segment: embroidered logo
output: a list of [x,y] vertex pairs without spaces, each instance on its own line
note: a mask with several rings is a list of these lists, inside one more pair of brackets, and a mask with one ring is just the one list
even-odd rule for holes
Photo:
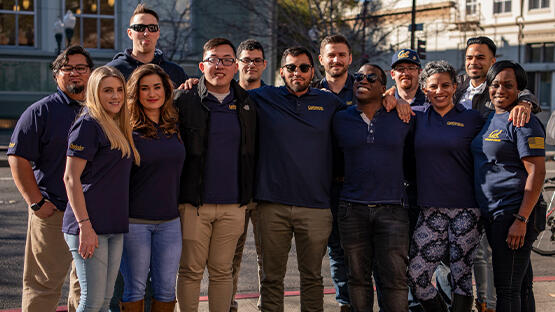
[[543,137],[529,137],[528,140],[528,144],[530,149],[545,149],[545,141]]
[[243,106],[243,109],[249,111],[250,110],[250,106],[247,104]]
[[71,143],[69,147],[71,149],[77,151],[83,151],[84,149],[84,147],[82,146]]
[[446,124],[449,126],[451,126],[464,127],[464,123],[452,121],[448,121]]
[[15,142],[10,142],[9,144],[9,148],[13,148],[15,146]]
[[231,110],[236,110],[236,105],[235,104],[231,104],[227,106],[229,107],[228,108]]
[[488,136],[488,137],[484,139],[487,141],[499,142],[502,140],[499,137],[503,130],[493,130]]
[[309,105],[308,108],[309,111],[314,111],[312,110],[320,111],[324,111],[324,110],[323,106],[321,106]]
[[399,59],[404,58],[408,58],[409,56],[410,51],[408,50],[402,50],[398,53],[398,57]]

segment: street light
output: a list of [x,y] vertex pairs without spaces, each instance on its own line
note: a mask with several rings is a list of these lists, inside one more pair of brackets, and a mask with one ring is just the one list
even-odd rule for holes
[[63,19],[63,25],[65,29],[65,33],[67,42],[67,46],[68,48],[71,42],[71,38],[73,37],[75,24],[76,24],[76,18],[74,14],[69,10],[68,10],[64,16]]
[[61,49],[62,37],[63,39],[64,26],[61,20],[59,18],[54,24],[54,29],[55,37],[57,44],[57,50],[56,55],[58,55],[60,53]]

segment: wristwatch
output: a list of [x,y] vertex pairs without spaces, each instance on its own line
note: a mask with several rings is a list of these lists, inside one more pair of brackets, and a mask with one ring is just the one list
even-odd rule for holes
[[40,201],[36,203],[32,203],[30,206],[30,208],[34,211],[38,211],[42,206],[45,202],[45,198],[43,197]]

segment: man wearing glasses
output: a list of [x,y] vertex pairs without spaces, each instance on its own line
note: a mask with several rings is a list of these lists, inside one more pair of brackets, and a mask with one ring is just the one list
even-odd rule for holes
[[127,79],[136,68],[142,65],[151,63],[158,65],[169,75],[175,86],[181,85],[188,77],[182,68],[178,65],[166,59],[162,51],[156,48],[156,44],[160,36],[159,19],[158,14],[153,10],[141,3],[137,5],[130,19],[130,25],[127,30],[127,34],[133,43],[133,48],[126,50],[115,55],[112,61],[105,65],[113,66],[118,69],[124,76]]
[[208,267],[209,279],[208,294],[210,311],[228,311],[232,300],[232,263],[238,240],[244,230],[245,214],[246,205],[252,200],[256,133],[256,108],[248,94],[233,78],[239,67],[235,58],[235,48],[229,40],[222,38],[214,38],[205,43],[203,50],[203,58],[198,67],[203,74],[196,86],[189,90],[177,90],[174,99],[179,115],[180,132],[187,152],[181,180],[179,209],[181,217],[183,245],[177,281],[177,302],[179,311],[198,311],[200,286],[205,268]]
[[[62,221],[67,202],[67,197],[63,179],[66,157],[68,130],[82,107],[81,102],[85,100],[86,87],[93,64],[90,54],[80,46],[72,46],[63,51],[50,66],[58,88],[56,92],[36,102],[27,108],[19,119],[12,135],[7,154],[15,184],[29,207],[29,215],[24,262],[22,302],[22,311],[55,311],[67,273],[72,263],[72,258],[62,232]],[[80,288],[73,268],[70,278],[70,289],[68,297],[68,310],[74,312],[79,302]]]
[[341,191],[338,211],[340,235],[348,266],[349,291],[352,309],[356,311],[373,311],[373,303],[372,270],[380,276],[380,303],[384,311],[408,311],[408,290],[406,272],[408,257],[409,233],[409,221],[408,212],[402,203],[406,201],[403,166],[406,147],[405,143],[412,128],[412,123],[404,123],[394,111],[387,112],[383,107],[383,94],[386,84],[386,74],[379,66],[365,63],[355,75],[355,85],[356,104],[336,114],[333,121],[333,132],[344,159],[345,182]]
[[309,51],[302,47],[294,47],[284,51],[281,62],[280,74],[285,83],[283,87],[273,87],[267,86],[249,91],[251,98],[257,103],[259,128],[257,175],[255,179],[257,187],[255,197],[258,202],[259,235],[262,253],[263,275],[261,283],[261,311],[283,311],[284,279],[286,272],[287,260],[293,235],[296,245],[301,287],[301,311],[323,311],[323,286],[321,272],[322,262],[332,224],[332,215],[330,211],[330,191],[332,176],[332,148],[331,125],[332,117],[342,104],[339,98],[332,93],[309,87],[314,74],[314,63]]

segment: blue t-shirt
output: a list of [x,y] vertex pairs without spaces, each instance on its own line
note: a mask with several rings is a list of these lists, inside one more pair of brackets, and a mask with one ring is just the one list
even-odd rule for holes
[[473,110],[467,110],[459,103],[442,117],[430,106],[426,106],[423,111],[416,111],[416,122],[414,143],[416,167],[417,202],[419,206],[426,207],[455,208],[476,208],[477,206],[474,195],[473,182],[473,160],[470,148],[471,141],[481,129],[483,122],[478,112]]
[[[97,234],[111,234],[128,232],[129,199],[129,186],[132,158],[123,158],[120,150],[112,149],[109,141],[99,123],[86,112],[77,119],[70,129],[68,141],[67,156],[77,157],[88,160],[80,178],[85,199],[86,207],[93,228]],[[79,227],[69,202],[63,220],[62,232],[69,234],[79,235]]]
[[241,133],[241,129],[235,103],[236,101],[232,90],[230,88],[230,94],[220,103],[212,94],[208,94],[203,102],[208,108],[210,112],[210,117],[204,176],[204,202],[212,204],[234,204],[239,203],[239,164]]
[[403,158],[406,140],[413,123],[407,124],[400,120],[396,110],[388,112],[381,108],[376,112],[372,120],[365,121],[356,106],[352,106],[344,110],[336,113],[333,123],[333,131],[338,145],[344,156],[345,177],[340,199],[363,204],[402,204],[406,198],[404,183],[404,177]]
[[332,119],[336,111],[343,105],[340,99],[332,93],[309,87],[309,91],[298,98],[285,87],[275,87],[267,86],[249,91],[250,96],[258,105],[259,141],[258,139],[259,155],[255,183],[255,199],[262,201],[267,201],[296,206],[316,208],[330,208],[330,191],[332,176],[332,136],[331,129]]
[[[422,92],[420,88],[418,88],[414,98],[413,99],[409,104],[411,105],[409,106],[423,106],[426,102],[426,97],[424,93]],[[397,88],[395,90],[395,98],[398,99],[400,98]]]
[[141,158],[140,166],[133,165],[131,171],[129,206],[129,217],[150,220],[169,220],[179,216],[178,207],[178,200],[180,181],[180,176],[185,158],[185,148],[183,144],[179,139],[177,133],[167,137],[162,129],[158,128],[157,138],[151,138],[142,136],[139,132],[133,132],[133,138],[137,149]]
[[344,104],[349,105],[355,104],[356,100],[354,96],[354,77],[352,74],[348,74],[345,84],[339,93],[334,93],[329,87],[329,85],[326,79],[327,78],[323,78],[321,82],[321,87],[325,88],[329,90],[340,98]]
[[472,149],[475,165],[475,184],[476,196],[479,206],[484,214],[491,215],[500,210],[517,211],[522,203],[526,181],[528,175],[521,159],[525,157],[545,156],[545,148],[544,144],[545,132],[543,125],[536,116],[532,115],[529,123],[522,127],[516,127],[508,120],[509,112],[498,114],[492,112],[485,125],[472,142]]
[[63,179],[66,158],[65,153],[67,149],[67,139],[70,128],[81,108],[79,103],[68,98],[59,88],[58,91],[36,102],[26,109],[19,119],[12,135],[7,154],[19,156],[31,162],[34,175],[41,194],[55,205],[61,211],[65,210],[67,203],[67,197]]

